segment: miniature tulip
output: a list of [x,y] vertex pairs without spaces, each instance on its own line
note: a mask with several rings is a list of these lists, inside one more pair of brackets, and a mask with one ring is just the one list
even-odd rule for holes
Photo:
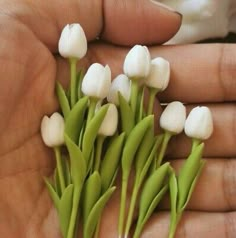
[[151,61],[150,54],[148,49],[146,46],[136,45],[128,52],[128,53],[126,56],[123,67],[124,72],[129,78],[133,79],[137,79],[145,77],[147,77],[150,71],[150,67]]
[[170,77],[170,65],[168,61],[160,57],[157,57],[151,61],[151,68],[150,72],[148,76],[145,80],[145,84],[149,87],[154,88],[159,90],[157,91],[162,91],[166,89],[168,85]]
[[86,54],[87,50],[87,42],[85,34],[80,24],[73,24],[69,25],[69,24],[64,27],[60,37],[58,46],[59,50],[59,52],[63,57],[68,58],[72,58],[81,59]]
[[92,98],[103,99],[107,96],[111,85],[111,72],[109,67],[107,64],[105,67],[100,64],[96,63],[93,63],[89,68],[83,79],[82,84],[82,92],[86,95],[92,97]]
[[177,134],[181,133],[184,127],[185,122],[186,118],[186,109],[185,107],[182,103],[178,101],[174,101],[174,102],[169,103],[163,112],[160,118],[160,124],[161,128],[173,134]]
[[125,74],[120,74],[113,80],[111,85],[110,90],[107,97],[108,102],[115,103],[113,104],[119,105],[119,100],[118,93],[119,91],[124,98],[128,103],[130,99],[131,89],[131,82]]
[[55,147],[64,144],[64,120],[62,116],[57,112],[54,112],[50,118],[48,116],[44,116],[41,123],[41,132],[42,138],[45,144],[50,147]]
[[118,124],[118,112],[116,106],[113,104],[109,104],[109,107],[105,117],[99,129],[98,134],[104,136],[112,136],[116,132]]
[[211,112],[209,108],[204,106],[200,106],[193,108],[188,116],[186,121],[185,124],[185,131],[186,135],[192,138],[198,139],[200,140],[204,140],[208,139],[211,135],[213,131],[213,121]]

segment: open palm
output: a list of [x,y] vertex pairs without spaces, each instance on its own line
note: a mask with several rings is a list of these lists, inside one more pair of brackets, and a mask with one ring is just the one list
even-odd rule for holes
[[[43,115],[50,114],[58,108],[54,89],[56,79],[60,80],[65,86],[68,82],[68,70],[66,61],[57,56],[57,43],[61,30],[66,23],[80,22],[84,28],[88,38],[91,42],[87,56],[81,63],[84,67],[96,61],[110,65],[114,75],[121,72],[124,56],[128,50],[128,46],[136,43],[145,44],[159,44],[166,41],[178,30],[181,19],[179,15],[144,0],[134,1],[98,1],[54,0],[49,2],[39,1],[14,0],[0,2],[0,116],[0,236],[5,238],[60,237],[56,211],[53,207],[42,178],[51,174],[54,168],[54,160],[52,152],[43,144],[39,131],[40,123]],[[179,230],[179,237],[233,237],[233,228],[235,224],[236,216],[233,211],[236,205],[233,199],[236,193],[232,169],[236,164],[233,160],[227,161],[221,157],[230,157],[235,156],[235,136],[232,132],[235,115],[235,103],[212,104],[213,113],[216,123],[216,131],[206,150],[206,155],[217,158],[210,161],[207,166],[190,206],[195,212],[187,213],[188,222],[184,229]],[[235,100],[235,84],[232,80],[233,75],[232,64],[227,69],[228,59],[222,59],[221,66],[222,72],[218,70],[217,60],[222,52],[222,47],[215,45],[211,47],[197,46],[161,47],[152,47],[151,52],[155,55],[161,55],[173,63],[173,79],[167,92],[161,96],[161,100],[182,100],[189,103],[216,102],[231,101]],[[119,196],[114,196],[105,211],[101,232],[101,237],[117,237],[117,217]],[[151,237],[158,232],[164,238],[168,228],[168,213],[162,211],[157,217],[153,216],[144,233],[143,237]],[[184,138],[180,137],[177,143],[174,139],[168,156],[182,158],[187,154],[188,144]],[[192,62],[187,61],[187,56],[197,57],[194,68]],[[196,68],[200,69],[193,77],[191,82],[187,81],[192,72]],[[204,57],[207,49],[215,58],[210,60]],[[223,56],[228,57],[229,51],[234,46],[226,46]],[[209,72],[204,82],[196,81],[202,78],[209,68]],[[174,165],[179,166],[182,160],[173,160]],[[206,229],[204,223],[212,225],[212,229]],[[208,211],[218,212],[213,217]],[[99,35],[103,42],[95,40]],[[227,123],[226,127],[222,130],[222,123]],[[197,224],[195,230],[189,224]],[[225,220],[230,221],[230,225],[226,225]],[[181,56],[184,62],[178,62]],[[223,211],[232,211],[226,215]],[[110,42],[117,45],[112,45],[104,42]],[[207,88],[212,87],[211,93]],[[223,118],[222,113],[228,114]],[[163,208],[167,208],[164,202]],[[226,81],[222,80],[224,75]]]

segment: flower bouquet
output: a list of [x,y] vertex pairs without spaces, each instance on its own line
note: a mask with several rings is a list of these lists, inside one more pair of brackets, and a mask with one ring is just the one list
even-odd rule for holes
[[[60,83],[56,83],[56,91],[61,111],[53,113],[50,117],[46,116],[42,119],[41,128],[42,138],[46,145],[54,149],[56,161],[56,167],[52,178],[45,178],[45,182],[57,212],[62,236],[66,238],[75,238],[79,229],[84,238],[99,237],[99,227],[103,210],[115,191],[117,179],[121,179],[120,209],[119,220],[117,225],[120,238],[132,237],[139,238],[146,223],[162,199],[169,190],[171,210],[169,234],[169,238],[174,237],[177,226],[188,203],[204,164],[202,157],[205,139],[209,138],[213,130],[213,124],[210,110],[206,107],[197,107],[192,110],[186,120],[186,110],[184,105],[177,101],[167,104],[160,118],[160,126],[164,132],[157,135],[155,131],[155,125],[159,124],[153,113],[156,95],[167,88],[170,77],[170,65],[168,61],[160,57],[151,60],[150,54],[147,47],[139,45],[134,46],[128,53],[124,61],[123,73],[119,75],[112,81],[110,68],[97,63],[92,64],[84,75],[83,70],[77,71],[77,63],[87,52],[87,41],[83,30],[79,24],[72,24],[65,27],[62,32],[59,42],[59,51],[62,56],[67,58],[70,65],[70,85],[68,90],[64,89]],[[169,162],[163,162],[168,144],[172,137],[184,131],[193,140],[192,149],[180,171],[177,175]],[[131,199],[128,204],[127,200],[127,190],[130,183],[131,171],[134,176]],[[137,220],[134,225],[134,231],[130,232],[136,207],[138,211]]]

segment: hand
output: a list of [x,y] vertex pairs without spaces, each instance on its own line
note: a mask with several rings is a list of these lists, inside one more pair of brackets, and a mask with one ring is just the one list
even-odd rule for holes
[[[1,31],[0,42],[0,70],[1,80],[0,95],[1,100],[0,109],[1,114],[0,157],[1,162],[0,173],[0,235],[5,238],[20,237],[60,237],[56,213],[41,177],[51,175],[54,167],[54,161],[52,151],[43,145],[39,131],[41,118],[45,114],[50,114],[58,108],[54,92],[55,80],[60,79],[66,86],[67,65],[64,60],[57,56],[57,43],[61,30],[66,23],[79,22],[84,28],[87,36],[91,43],[86,59],[81,63],[85,66],[97,61],[104,64],[108,63],[112,68],[114,75],[121,72],[122,61],[128,49],[121,46],[138,43],[143,44],[159,44],[166,41],[179,29],[180,19],[179,15],[157,6],[148,1],[103,1],[103,7],[100,1],[52,1],[46,2],[38,0],[30,2],[13,0],[1,3],[2,14],[0,24]],[[217,237],[232,236],[234,224],[234,186],[233,160],[219,159],[225,157],[235,157],[235,135],[233,131],[235,105],[226,103],[222,105],[211,104],[214,109],[215,132],[211,140],[207,144],[206,156],[216,157],[208,162],[204,173],[189,207],[196,211],[190,214],[186,213],[187,223],[191,225],[186,231],[186,236]],[[162,102],[176,99],[191,103],[233,101],[235,97],[234,73],[233,69],[234,59],[232,51],[234,46],[214,46],[196,45],[195,46],[157,47],[152,48],[153,56],[158,54],[165,57],[171,61],[173,70],[171,83],[168,90],[161,97]],[[103,224],[101,230],[101,237],[116,237],[118,201],[119,196],[114,197],[104,213]],[[147,227],[143,237],[150,237],[150,233],[166,234],[168,227],[167,213],[163,212],[154,216]],[[185,140],[180,138],[177,145],[174,140],[168,157],[174,154],[182,158],[186,153]],[[103,40],[117,45],[106,44],[98,41],[92,43],[98,35]],[[209,230],[203,228],[212,225],[217,224],[216,229]],[[218,215],[210,215],[204,211],[216,211]],[[184,225],[179,229],[179,237],[183,237],[182,232]],[[196,61],[187,61],[192,57],[196,56]],[[225,210],[233,212],[224,214]],[[178,160],[173,164],[180,164]],[[228,226],[226,221],[231,221]],[[202,190],[207,191],[203,195]],[[195,230],[196,224],[199,228]],[[163,223],[167,225],[161,227]]]

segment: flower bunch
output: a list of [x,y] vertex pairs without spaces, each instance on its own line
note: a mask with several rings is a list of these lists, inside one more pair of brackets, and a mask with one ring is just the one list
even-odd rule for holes
[[[133,219],[134,209],[138,207],[138,217],[133,237],[139,237],[145,224],[169,188],[171,200],[171,220],[169,238],[173,237],[178,223],[191,195],[204,163],[201,159],[204,145],[202,141],[210,137],[213,130],[212,115],[207,107],[197,107],[192,110],[186,121],[186,108],[181,102],[168,103],[160,118],[160,125],[163,130],[162,134],[156,135],[154,129],[155,122],[153,113],[154,101],[157,93],[166,89],[170,78],[170,65],[168,61],[160,57],[151,60],[150,54],[147,47],[138,45],[134,46],[128,53],[124,61],[123,73],[119,75],[112,81],[110,68],[97,63],[92,64],[88,69],[85,75],[76,68],[77,61],[86,54],[87,44],[84,32],[79,24],[73,24],[65,27],[59,41],[59,53],[68,59],[71,69],[70,74],[71,78],[69,90],[64,89],[58,81],[56,85],[56,91],[62,114],[56,112],[50,117],[44,116],[41,125],[41,132],[43,140],[47,146],[54,148],[56,160],[56,168],[52,179],[45,178],[45,182],[58,214],[62,234],[64,238],[74,238],[78,227],[82,229],[84,238],[98,237],[101,215],[103,210],[116,188],[114,184],[119,170],[122,178],[119,222],[118,227],[119,237],[128,237]],[[192,151],[186,160],[180,173],[176,175],[174,170],[168,162],[162,163],[169,142],[172,137],[184,131],[193,141]],[[131,169],[135,175],[131,199],[126,216],[127,189],[130,179]],[[148,107],[144,106],[144,97],[148,97]]]

